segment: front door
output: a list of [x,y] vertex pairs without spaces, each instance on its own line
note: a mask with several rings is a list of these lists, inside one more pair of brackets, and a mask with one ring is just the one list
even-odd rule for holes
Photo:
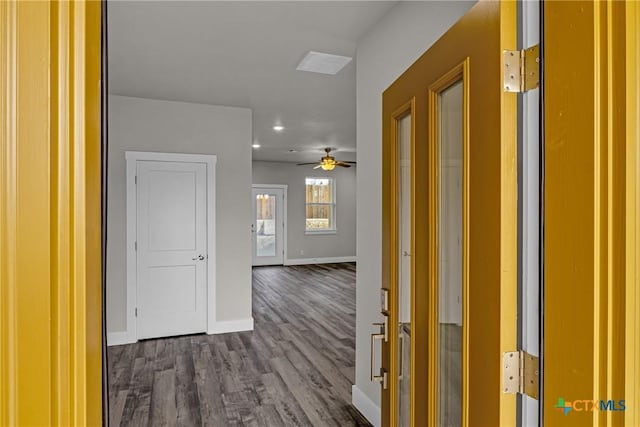
[[136,161],[137,188],[137,251],[137,335],[138,339],[205,332],[207,319],[207,187],[207,165],[203,163],[157,161]]
[[516,94],[503,91],[503,49],[516,49],[516,3],[486,1],[477,4],[383,93],[383,221],[382,312],[387,326],[384,334],[376,335],[383,343],[382,369],[378,377],[382,385],[382,418],[384,426],[492,426],[513,425],[516,421],[516,397],[502,391],[502,354],[516,349],[517,271],[517,140]]
[[259,186],[254,186],[252,199],[254,220],[252,225],[253,245],[253,266],[276,265],[284,265],[284,188]]

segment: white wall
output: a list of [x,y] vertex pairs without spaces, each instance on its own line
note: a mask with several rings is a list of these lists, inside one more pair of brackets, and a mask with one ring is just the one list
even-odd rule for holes
[[357,236],[356,327],[356,382],[353,392],[353,404],[375,425],[379,425],[380,385],[369,380],[370,358],[370,335],[374,330],[371,324],[380,321],[381,253],[381,190],[382,92],[472,6],[474,2],[447,1],[443,2],[401,2],[394,7],[358,41],[357,52],[357,187]]
[[[337,168],[329,172],[318,169],[314,170],[311,166],[297,166],[293,163],[277,162],[253,161],[253,184],[288,184],[287,217],[287,260],[318,258],[347,258],[356,259],[356,167],[346,168]],[[305,235],[305,177],[322,177],[324,176],[335,178],[336,192],[336,234],[316,235]]]
[[249,109],[124,97],[111,95],[109,99],[108,124],[109,151],[108,163],[107,302],[107,329],[109,333],[126,331],[126,260],[125,151],[146,151],[217,155],[216,176],[217,260],[216,322],[251,319],[251,313],[251,162],[252,116]]

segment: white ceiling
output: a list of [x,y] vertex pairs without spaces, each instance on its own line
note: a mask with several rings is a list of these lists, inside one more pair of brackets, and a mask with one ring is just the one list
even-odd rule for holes
[[[262,147],[254,151],[255,160],[312,161],[321,157],[323,148],[329,146],[338,149],[337,158],[355,161],[356,109],[355,59],[335,76],[299,71],[294,69],[309,50],[355,57],[356,41],[393,6],[395,2],[369,1],[342,2],[336,1],[319,2],[303,1],[167,2],[163,1],[125,2],[108,3],[108,55],[109,93],[120,95],[251,108],[253,112],[253,137]],[[286,127],[283,132],[275,132],[272,128],[277,123]],[[289,149],[301,150],[297,153],[288,153]]]

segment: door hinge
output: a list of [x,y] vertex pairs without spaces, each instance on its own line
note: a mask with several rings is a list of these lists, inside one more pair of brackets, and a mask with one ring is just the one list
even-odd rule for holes
[[136,306],[135,311],[135,317],[139,316],[138,315],[138,310]]
[[134,250],[137,251],[137,241],[135,241],[134,244]]
[[135,175],[134,178],[134,184],[138,185],[137,184],[137,175]]
[[508,394],[521,393],[537,400],[539,395],[539,358],[531,355],[524,351],[521,350],[513,352],[507,352],[503,353],[503,392]]
[[503,68],[504,66],[503,86],[505,92],[514,92],[519,93],[528,91],[539,87],[540,81],[540,61],[539,44],[523,50],[505,50],[503,56]]

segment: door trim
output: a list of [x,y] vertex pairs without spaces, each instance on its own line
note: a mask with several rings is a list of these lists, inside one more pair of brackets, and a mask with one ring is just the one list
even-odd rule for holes
[[207,285],[207,320],[206,331],[208,335],[216,332],[216,297],[216,226],[215,183],[217,155],[125,151],[126,163],[126,253],[127,265],[126,269],[127,285],[126,308],[127,326],[125,334],[129,343],[137,342],[137,326],[135,313],[137,292],[137,260],[135,248],[135,244],[137,233],[137,190],[135,181],[137,161],[157,161],[203,163],[207,165],[207,205]]
[[[288,206],[287,208],[288,196],[287,192],[288,190],[288,185],[284,184],[252,184],[252,189],[278,189],[283,191],[283,220],[284,224],[283,229],[283,265],[287,265],[288,258],[287,239],[287,235],[288,223],[287,214]],[[252,268],[253,266],[253,252],[252,254]],[[252,213],[252,218],[255,213],[256,212]],[[254,249],[252,244],[252,246],[252,252]]]

